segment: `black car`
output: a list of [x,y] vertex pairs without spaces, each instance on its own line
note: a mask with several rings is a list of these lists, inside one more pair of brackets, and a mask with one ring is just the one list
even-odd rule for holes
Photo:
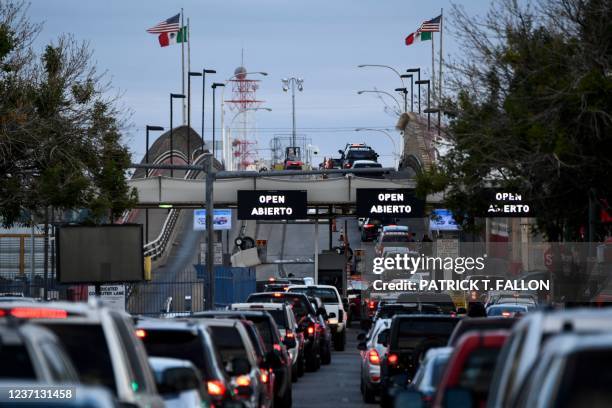
[[366,218],[362,226],[361,231],[361,241],[364,242],[373,241],[378,235],[380,229],[386,223],[380,219],[370,218]]
[[272,368],[275,375],[274,391],[275,399],[275,406],[284,407],[290,407],[292,399],[291,371],[292,365],[291,359],[284,344],[281,340],[280,333],[273,318],[269,313],[262,311],[212,311],[210,312],[200,312],[192,314],[194,318],[209,318],[240,319],[251,321],[256,327],[263,340],[266,350],[266,361],[268,366]]
[[302,333],[304,337],[304,352],[306,367],[307,371],[315,371],[320,367],[321,361],[320,343],[319,338],[320,334],[316,329],[316,325],[318,321],[317,312],[306,295],[301,293],[283,292],[266,292],[251,294],[247,299],[247,303],[285,303],[291,305],[298,325],[298,332]]
[[317,313],[318,320],[315,326],[315,330],[319,333],[319,344],[321,356],[321,363],[326,365],[331,363],[332,335],[332,331],[327,322],[328,316],[323,303],[319,297],[310,296],[308,297]]
[[426,352],[431,348],[446,346],[453,331],[460,319],[445,315],[404,315],[400,314],[394,316],[391,322],[388,343],[388,352],[380,361],[381,373],[380,377],[381,405],[385,407],[391,406],[392,401],[397,391],[404,388],[405,384],[413,379]]
[[209,328],[202,324],[184,321],[161,319],[144,319],[138,321],[136,325],[136,334],[142,341],[149,356],[160,357],[166,357],[190,361],[199,369],[206,384],[206,388],[209,395],[214,402],[222,406],[231,406],[234,401],[233,391],[230,385],[230,379],[224,370],[219,354],[215,348]]
[[338,151],[342,156],[343,161],[342,168],[351,168],[353,164],[356,160],[366,160],[377,161],[379,155],[370,147],[362,143],[355,143],[353,144],[347,144],[344,151],[340,150]]

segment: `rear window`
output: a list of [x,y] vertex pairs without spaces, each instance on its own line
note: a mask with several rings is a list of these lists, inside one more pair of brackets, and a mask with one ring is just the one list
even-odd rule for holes
[[173,358],[187,360],[191,361],[195,366],[201,370],[203,375],[208,378],[206,367],[207,366],[205,356],[206,351],[202,340],[198,334],[187,330],[168,330],[144,329],[146,333],[142,340],[149,356]]
[[609,406],[612,399],[612,389],[609,384],[612,384],[612,370],[609,369],[612,365],[612,349],[601,349],[597,350],[588,350],[574,353],[568,357],[559,389],[559,393],[555,406],[561,407],[584,406]]
[[347,155],[347,159],[356,160],[363,160],[374,159],[376,158],[375,153],[374,151],[368,148],[353,148],[348,151]]
[[248,359],[246,349],[239,331],[234,327],[210,326],[214,343],[221,356],[224,366],[231,362],[234,358],[241,358]]
[[380,310],[378,314],[378,318],[389,319],[398,314],[418,314],[419,312],[417,304],[412,306],[385,306]]
[[116,389],[115,379],[110,354],[102,327],[96,324],[75,324],[53,323],[42,323],[49,329],[54,332],[64,345],[65,350],[69,355],[78,373],[81,382],[90,385],[99,385],[104,386],[114,392]]
[[433,363],[431,378],[431,385],[437,389],[443,375],[449,359],[450,357],[450,353],[449,355],[441,356],[436,358]]
[[494,317],[498,316],[502,316],[504,313],[508,313],[512,315],[516,313],[526,313],[527,309],[523,306],[501,306],[499,307],[495,306],[491,306],[487,312],[487,316]]
[[273,327],[268,317],[262,316],[245,316],[247,320],[248,320],[254,323],[262,338],[267,351],[271,351],[273,349],[273,345],[278,341],[277,337],[273,334]]
[[286,319],[287,317],[285,310],[280,309],[282,310],[266,310],[274,319],[275,322],[279,329],[286,329],[287,323]]
[[309,312],[308,306],[306,305],[307,301],[306,301],[301,297],[288,295],[284,294],[280,297],[276,297],[271,294],[270,295],[264,294],[260,294],[258,295],[250,296],[247,301],[253,303],[251,302],[264,303],[277,303],[284,304],[286,303],[292,306],[292,309],[298,320],[307,315]]
[[397,347],[401,349],[408,348],[414,348],[425,339],[433,337],[449,337],[453,330],[456,323],[455,321],[449,321],[439,320],[404,320],[399,323],[397,343]]
[[36,375],[27,350],[24,345],[4,345],[0,344],[0,378],[5,379],[36,379]]
[[411,235],[409,233],[399,232],[387,232],[383,234],[382,238],[382,242],[410,242]]
[[309,296],[319,297],[324,304],[338,304],[338,298],[336,293],[334,289],[328,288],[291,288],[290,290],[291,292],[302,293],[306,294]]
[[463,388],[472,390],[477,393],[484,394],[488,392],[489,387],[493,374],[497,357],[500,351],[498,348],[480,348],[471,353],[464,366],[461,372],[459,380],[459,386]]

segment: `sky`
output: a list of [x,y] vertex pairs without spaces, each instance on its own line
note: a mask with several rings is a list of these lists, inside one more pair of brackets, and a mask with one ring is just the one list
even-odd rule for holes
[[[354,132],[359,127],[387,129],[398,147],[401,136],[394,129],[396,118],[385,112],[383,103],[373,94],[356,94],[360,90],[380,89],[395,94],[394,89],[403,85],[391,70],[380,68],[358,68],[358,64],[385,64],[403,72],[408,68],[422,67],[424,79],[431,73],[431,42],[419,43],[406,47],[404,38],[418,28],[421,22],[439,15],[442,8],[450,25],[451,2],[444,0],[417,1],[413,0],[320,0],[298,1],[264,0],[129,0],[31,0],[29,16],[32,21],[45,23],[35,45],[39,50],[65,32],[91,45],[99,71],[105,71],[114,88],[121,96],[121,103],[130,113],[130,126],[126,131],[126,140],[136,161],[145,153],[145,124],[169,127],[169,93],[181,93],[181,45],[160,48],[156,35],[148,34],[146,29],[184,9],[184,16],[190,20],[191,70],[215,69],[218,74],[207,76],[206,103],[206,139],[210,139],[212,112],[210,83],[226,81],[241,63],[242,49],[247,72],[265,71],[257,96],[271,112],[259,111],[253,114],[260,157],[270,158],[269,143],[274,135],[291,133],[291,95],[282,91],[281,77],[299,77],[304,79],[303,91],[296,94],[296,116],[297,132],[310,137],[322,156],[329,156],[349,143],[365,142],[380,153],[383,164],[392,165],[393,142],[381,132]],[[192,128],[201,129],[201,78],[192,78]],[[471,14],[483,14],[488,8],[489,0],[464,0],[454,2],[461,5]],[[450,32],[444,32],[444,57],[458,53],[458,45]],[[175,103],[175,126],[180,123],[180,102]],[[434,38],[437,54],[439,37],[437,33]],[[232,99],[228,88],[224,99]],[[231,118],[235,114],[227,110],[226,117]]]

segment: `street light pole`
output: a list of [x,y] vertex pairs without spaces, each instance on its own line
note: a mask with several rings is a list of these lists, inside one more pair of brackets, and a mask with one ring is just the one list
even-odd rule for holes
[[[215,284],[214,261],[214,231],[213,218],[214,214],[213,191],[214,176],[213,169],[214,153],[206,155],[206,171],[205,178],[206,182],[205,191],[205,201],[206,213],[205,222],[207,237],[207,254],[206,259],[207,273],[209,285],[207,296],[207,310],[214,310]],[[213,126],[213,135],[214,133],[214,124]]]
[[420,74],[421,69],[419,68],[410,68],[412,69],[407,69],[407,71],[405,72],[412,73],[416,72],[418,76],[418,81],[416,81],[416,82],[418,86],[418,106],[419,110],[418,111],[419,115],[421,112],[421,97],[420,86],[419,82],[421,79]]
[[[173,162],[174,151],[173,146],[174,148],[173,141],[173,103],[172,103],[174,98],[180,99],[184,99],[186,95],[182,94],[177,94],[171,93],[170,96],[170,163],[172,166]],[[171,174],[171,177],[173,177],[173,169],[170,170]]]
[[414,98],[413,91],[414,79],[412,74],[405,74],[401,75],[401,78],[410,78],[411,82],[411,92],[410,90],[411,96],[411,112],[414,112]]
[[432,112],[428,112],[430,109],[430,80],[420,80],[416,82],[419,85],[423,84],[423,85],[427,84],[427,107],[426,112],[428,116],[428,130],[430,130],[430,113]]
[[212,156],[214,159],[216,150],[215,141],[215,104],[216,106],[215,100],[216,88],[219,87],[223,87],[226,85],[223,83],[214,83],[211,85],[213,92],[213,111],[212,124],[213,122],[212,131]]
[[407,92],[408,94],[407,88],[403,87],[404,88],[396,88],[395,91],[403,93],[404,105],[404,112],[407,112]]
[[193,72],[189,71],[188,74],[188,90],[187,97],[188,95],[187,102],[188,108],[187,115],[187,122],[188,126],[187,135],[187,163],[190,164],[191,151],[190,144],[190,139],[191,124],[190,120],[191,116],[191,103],[190,105],[191,97],[191,76],[202,76],[202,73],[198,72]]
[[205,121],[205,96],[206,74],[215,74],[217,70],[207,69],[203,69],[202,72],[203,79],[202,92],[202,116],[201,131],[202,149],[202,153],[204,152],[205,138],[204,133],[205,129],[204,125]]
[[291,85],[292,97],[292,146],[295,147],[296,145],[296,125],[295,102],[295,86],[297,85],[299,91],[301,92],[303,89],[303,78],[290,77],[292,78],[283,78],[282,81],[283,86],[282,88],[286,93]]
[[[146,125],[146,145],[145,160],[146,164],[150,164],[149,157],[149,131],[162,131],[165,129],[160,126],[156,126]],[[149,213],[148,208],[145,211],[145,243],[149,243]],[[148,167],[145,171],[145,178],[149,177],[149,171]]]

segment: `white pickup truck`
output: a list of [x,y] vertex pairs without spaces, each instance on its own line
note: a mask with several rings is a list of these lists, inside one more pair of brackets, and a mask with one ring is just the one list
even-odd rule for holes
[[347,312],[344,308],[341,297],[336,287],[329,285],[291,285],[288,289],[289,292],[303,293],[309,296],[320,298],[324,305],[328,317],[327,322],[332,331],[334,348],[337,351],[344,351],[346,343],[346,331],[348,316]]

